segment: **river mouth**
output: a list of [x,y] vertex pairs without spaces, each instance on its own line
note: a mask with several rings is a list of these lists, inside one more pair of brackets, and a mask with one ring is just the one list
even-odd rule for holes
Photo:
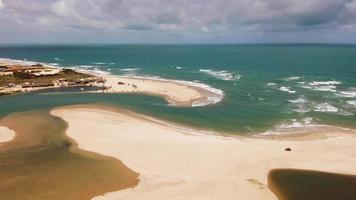
[[356,175],[341,174],[317,171],[308,170],[292,169],[274,169],[269,172],[268,177],[268,186],[273,193],[277,196],[279,200],[356,200]]
[[67,124],[60,118],[50,115],[48,110],[12,114],[0,120],[0,125],[8,127],[16,132],[16,137],[11,142],[0,144],[0,175],[1,179],[0,186],[1,199],[9,199],[18,200],[27,199],[31,200],[40,199],[58,199],[75,200],[80,199],[89,200],[96,196],[115,191],[135,186],[138,182],[138,174],[129,169],[121,162],[117,159],[78,149],[76,143],[70,138],[66,136],[65,132],[67,128]]

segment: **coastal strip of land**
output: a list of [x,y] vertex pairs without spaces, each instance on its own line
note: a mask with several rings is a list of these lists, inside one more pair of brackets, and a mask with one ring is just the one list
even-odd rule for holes
[[223,96],[223,92],[212,88],[206,85],[198,84],[191,82],[187,82],[174,80],[162,79],[156,79],[144,77],[126,77],[110,75],[105,75],[104,78],[106,80],[105,85],[107,89],[103,92],[114,93],[139,93],[157,96],[161,96],[165,98],[167,102],[171,105],[178,106],[204,106],[217,103],[222,100]]
[[0,96],[5,95],[28,92],[37,90],[53,88],[72,87],[78,86],[82,88],[82,92],[85,92],[85,87],[95,87],[98,89],[87,92],[106,93],[139,93],[163,97],[170,105],[177,106],[204,106],[217,103],[222,100],[224,95],[223,91],[216,89],[204,84],[186,81],[163,79],[156,79],[147,77],[127,76],[119,76],[95,73],[94,71],[79,69],[75,70],[66,68],[61,68],[41,63],[37,63],[4,59],[0,59]]
[[[278,199],[268,188],[268,174],[272,169],[281,168],[289,168],[315,170],[338,173],[356,174],[355,144],[356,138],[353,131],[347,132],[338,132],[334,129],[331,137],[324,137],[324,139],[302,140],[277,140],[261,138],[240,138],[208,134],[183,127],[160,122],[147,117],[124,110],[100,106],[72,106],[54,109],[50,112],[68,122],[67,134],[76,141],[80,149],[98,153],[119,159],[129,168],[140,174],[139,177],[140,181],[136,187],[98,196],[94,199],[103,200],[128,199],[126,200],[151,199],[218,199],[244,199],[259,200]],[[316,134],[320,134],[318,130],[314,130]]]

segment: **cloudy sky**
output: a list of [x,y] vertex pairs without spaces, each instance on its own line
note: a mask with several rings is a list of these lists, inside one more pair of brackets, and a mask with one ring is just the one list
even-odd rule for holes
[[0,43],[240,43],[279,42],[303,42],[356,43],[356,0],[0,0]]

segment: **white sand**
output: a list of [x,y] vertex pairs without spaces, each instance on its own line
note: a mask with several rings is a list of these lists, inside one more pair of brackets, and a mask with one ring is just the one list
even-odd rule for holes
[[[220,102],[223,98],[223,91],[211,87],[207,85],[185,81],[162,79],[157,79],[145,77],[128,77],[102,74],[92,70],[79,69],[75,71],[105,78],[108,81],[104,84],[108,89],[104,91],[101,90],[96,92],[117,93],[140,93],[164,97],[171,105],[178,106],[203,106]],[[45,89],[48,87],[34,88],[23,88],[20,84],[15,87],[2,89],[2,92],[7,93],[25,92],[35,90]],[[30,64],[34,64],[36,63],[18,60],[4,59],[0,59],[0,65],[24,65],[24,63]],[[57,67],[43,64],[46,67],[55,68]],[[47,88],[52,88],[59,87],[57,84],[56,86]],[[117,84],[120,82],[125,84]]]
[[[155,200],[198,199],[205,200],[209,199],[224,200],[229,199],[260,200],[277,199],[266,187],[267,181],[267,175],[270,169],[277,168],[294,168],[356,174],[356,137],[348,134],[322,140],[304,141],[277,141],[262,139],[242,139],[200,134],[192,130],[156,123],[132,114],[112,112],[93,108],[57,108],[51,113],[68,121],[69,127],[66,133],[79,144],[79,148],[114,157],[124,162],[127,166],[140,174],[141,183],[135,188],[111,193],[95,198],[97,200],[117,200],[121,199],[130,200]],[[292,152],[283,151],[287,147],[292,147]]]
[[[79,72],[87,73],[96,76],[100,76],[106,79],[108,81],[104,85],[109,88],[103,92],[112,93],[138,93],[164,97],[168,103],[172,105],[179,106],[203,106],[220,102],[223,98],[223,91],[213,88],[207,85],[191,82],[174,80],[164,79],[157,79],[142,77],[128,77],[113,75],[108,75],[98,74],[90,70],[79,70]],[[124,84],[117,84],[121,82]]]
[[[203,97],[198,91],[191,88],[187,86],[178,84],[171,82],[164,82],[156,80],[143,79],[133,78],[126,78],[115,76],[104,76],[107,80],[107,85],[112,86],[111,91],[116,92],[133,92],[146,93],[165,97],[169,103],[184,104],[189,104],[190,102]],[[117,83],[121,81],[125,83],[125,85],[120,85]],[[136,88],[132,87],[136,84]]]
[[12,140],[15,136],[15,132],[13,130],[9,129],[6,127],[4,127],[0,126],[0,143],[8,142]]

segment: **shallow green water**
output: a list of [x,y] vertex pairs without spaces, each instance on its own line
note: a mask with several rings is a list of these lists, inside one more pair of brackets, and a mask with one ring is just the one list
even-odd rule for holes
[[108,73],[124,75],[131,74],[142,76],[149,76],[201,82],[223,91],[225,95],[222,102],[209,107],[175,108],[167,105],[164,99],[140,95],[84,94],[41,95],[37,94],[30,94],[4,97],[0,97],[0,115],[2,116],[12,112],[80,103],[105,103],[125,107],[135,111],[186,124],[222,131],[245,134],[259,132],[286,127],[293,127],[306,126],[313,124],[331,124],[341,126],[355,126],[356,118],[356,52],[356,46],[344,45],[183,45],[179,46],[167,45],[115,45],[111,46],[22,46],[0,47],[0,58],[24,59],[49,63],[56,63],[61,66],[91,69]]

